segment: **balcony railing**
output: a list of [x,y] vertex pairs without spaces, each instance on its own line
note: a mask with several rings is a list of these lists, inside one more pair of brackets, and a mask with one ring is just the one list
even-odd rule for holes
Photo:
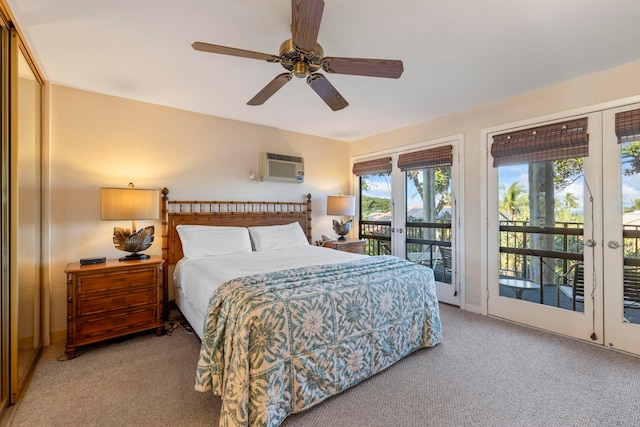
[[[542,285],[535,291],[520,293],[524,299],[532,302],[583,311],[583,303],[567,302],[559,291],[561,286],[567,286],[572,278],[568,273],[584,260],[584,224],[575,222],[558,222],[552,227],[531,226],[527,221],[517,221],[503,220],[500,224],[500,261],[499,272],[501,278],[514,278],[533,282]],[[443,266],[438,271],[435,260],[439,259],[441,247],[451,247],[451,224],[446,222],[406,222],[406,248],[407,258],[433,267],[440,280],[450,283],[451,277],[447,277],[446,272]],[[640,226],[625,226],[623,231],[625,280],[624,286],[625,304],[625,318],[634,323],[640,323],[640,302],[630,305],[629,301],[638,301],[640,297],[640,285],[631,282],[630,277],[636,277],[640,283]],[[371,255],[391,255],[391,237],[392,229],[390,221],[364,221],[360,222],[360,238],[366,240],[366,254]],[[515,296],[515,294],[505,291],[504,296]]]
[[[556,223],[554,227],[545,227],[531,226],[525,221],[506,221],[500,221],[500,277],[521,279],[541,285],[532,291],[519,293],[524,299],[532,302],[583,311],[584,298],[576,304],[575,300],[567,302],[559,290],[563,287],[569,285],[571,281],[576,279],[570,274],[580,264],[584,263],[584,224],[574,222]],[[624,294],[625,320],[640,324],[640,317],[637,310],[640,306],[640,260],[638,253],[640,246],[640,226],[627,226],[623,228],[624,248],[624,281],[623,286]],[[501,289],[502,296],[515,296],[507,291],[503,294]]]
[[[406,228],[403,232],[405,236],[406,256],[408,260],[426,265],[434,269],[437,280],[450,284],[452,280],[451,257],[450,250],[447,254],[448,258],[443,259],[441,247],[451,248],[451,223],[442,221],[436,222],[427,222],[407,221]],[[391,237],[392,229],[390,221],[372,221],[362,220],[360,224],[360,238],[366,240],[365,248],[368,255],[388,255],[392,253],[391,246]]]
[[365,247],[365,251],[367,255],[391,255],[391,221],[369,221],[361,220],[359,237],[366,240]]
[[553,227],[532,226],[526,221],[518,221],[502,220],[500,224],[500,274],[504,275],[530,279],[536,277],[543,277],[544,272],[539,276],[537,271],[532,271],[531,259],[538,260],[533,267],[538,269],[542,266],[552,270],[554,274],[560,275],[567,271],[574,263],[583,261],[583,237],[584,231],[583,224],[574,222],[558,223]]
[[[446,222],[407,222],[404,232],[406,236],[406,253],[428,253],[433,260],[434,251],[441,246],[451,247],[451,224]],[[391,235],[392,229],[390,221],[372,221],[362,220],[360,223],[360,232],[359,237],[366,240],[366,253],[369,255],[386,255],[391,254]]]

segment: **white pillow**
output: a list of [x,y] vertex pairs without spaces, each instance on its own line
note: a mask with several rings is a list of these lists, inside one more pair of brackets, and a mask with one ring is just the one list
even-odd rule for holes
[[211,256],[247,252],[252,252],[251,240],[247,228],[241,227],[213,226],[189,225],[178,225],[176,228],[182,244],[183,253],[185,257]]
[[261,226],[253,227],[249,227],[249,231],[255,251],[268,251],[282,249],[309,246],[309,243],[306,236],[298,222],[294,222],[286,225]]

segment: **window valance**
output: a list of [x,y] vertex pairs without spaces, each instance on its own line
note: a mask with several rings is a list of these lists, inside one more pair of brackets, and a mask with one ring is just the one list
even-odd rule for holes
[[541,162],[588,156],[588,148],[587,117],[563,122],[501,134],[493,137],[493,143],[491,147],[491,153],[494,159],[493,166],[497,167],[507,165]]
[[353,168],[353,174],[358,176],[387,173],[391,173],[392,170],[391,157],[382,158],[371,160],[354,163]]
[[638,141],[640,140],[640,109],[616,113],[615,117],[615,132],[618,139],[618,143],[622,143]]
[[452,145],[438,147],[409,153],[400,154],[397,164],[402,171],[452,166],[453,162]]

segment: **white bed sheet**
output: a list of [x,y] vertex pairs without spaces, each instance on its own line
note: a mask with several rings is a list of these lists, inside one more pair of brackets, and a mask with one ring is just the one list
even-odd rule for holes
[[203,335],[204,321],[210,297],[216,288],[234,278],[275,271],[316,265],[331,264],[351,261],[364,257],[362,255],[309,245],[310,246],[262,252],[240,253],[217,256],[183,258],[178,262],[174,271],[174,284],[176,288],[176,304],[202,340]]

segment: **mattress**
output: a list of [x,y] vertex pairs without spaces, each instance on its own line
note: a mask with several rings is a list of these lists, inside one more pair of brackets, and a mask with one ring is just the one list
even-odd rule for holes
[[216,256],[182,258],[178,263],[174,271],[174,284],[176,288],[176,303],[181,312],[201,339],[203,338],[204,324],[209,300],[214,290],[224,283],[233,279],[265,273],[319,265],[326,265],[347,262],[366,257],[362,255],[309,245],[310,246],[261,252],[240,253]]

